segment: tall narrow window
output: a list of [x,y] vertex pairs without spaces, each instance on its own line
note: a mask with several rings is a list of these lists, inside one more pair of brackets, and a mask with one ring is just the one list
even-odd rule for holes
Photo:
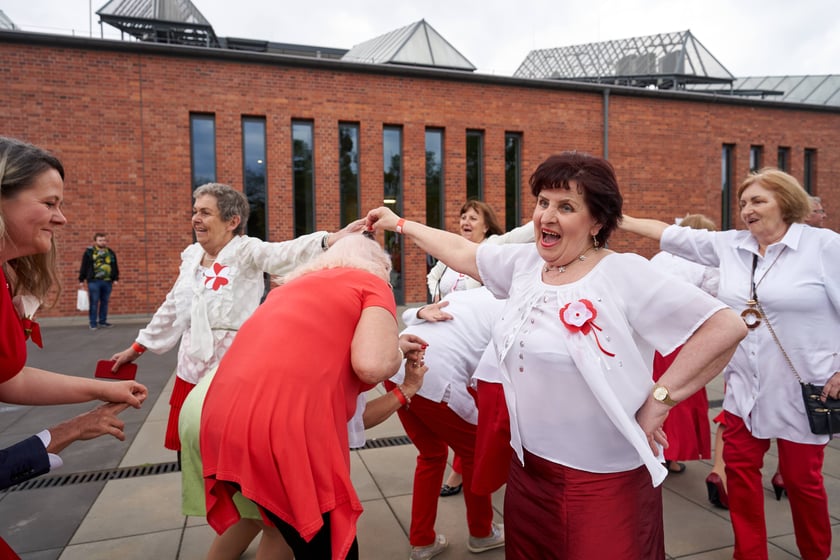
[[426,174],[426,224],[433,228],[445,229],[444,219],[443,194],[443,129],[428,128],[425,134]]
[[732,228],[731,219],[731,201],[733,190],[733,172],[734,154],[735,146],[732,144],[725,144],[722,146],[721,169],[721,179],[722,183],[721,200],[722,207],[721,214],[721,229],[726,230]]
[[778,150],[777,161],[777,165],[778,169],[786,172],[790,172],[790,147],[779,147]]
[[246,230],[247,235],[264,240],[267,240],[266,207],[266,195],[267,191],[266,176],[266,124],[264,118],[248,117],[242,117],[243,152],[243,177],[244,191],[249,202],[250,212]]
[[190,125],[192,190],[206,183],[216,182],[215,120],[214,115],[198,114],[190,114]]
[[315,222],[314,207],[314,158],[313,125],[311,121],[292,121],[293,159],[293,181],[294,203],[293,213],[294,217],[294,233],[295,237],[315,231],[314,226]]
[[804,151],[803,170],[803,186],[809,194],[813,194],[816,186],[816,175],[817,153],[816,149],[810,149],[806,148]]
[[350,123],[339,123],[339,176],[340,198],[340,215],[342,227],[359,218],[360,214],[359,202],[360,198],[359,163],[359,125]]
[[521,219],[521,178],[522,170],[521,157],[522,135],[518,133],[506,133],[505,138],[505,229],[508,231],[520,225]]
[[481,199],[483,196],[483,133],[482,131],[468,130],[466,137],[466,190],[468,199]]
[[[402,215],[402,179],[401,175],[402,143],[402,131],[401,127],[385,126],[383,130],[383,168],[384,204],[399,215]],[[401,237],[392,232],[385,232],[384,241],[386,250],[391,256],[392,263],[391,282],[397,304],[404,304],[403,259],[403,250]]]
[[763,152],[763,146],[750,146],[750,172],[754,172],[759,170],[762,166]]

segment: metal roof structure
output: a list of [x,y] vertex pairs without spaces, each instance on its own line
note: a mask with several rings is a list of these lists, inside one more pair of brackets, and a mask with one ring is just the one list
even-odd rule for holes
[[19,29],[11,19],[0,9],[0,29],[11,30],[15,30]]
[[531,51],[513,75],[523,78],[569,80],[666,89],[684,89],[687,84],[729,84],[736,78],[694,37],[689,30],[685,31]]
[[210,23],[189,0],[111,0],[96,12],[102,21],[119,29],[123,32],[143,41],[197,46],[220,47],[219,42]]
[[424,20],[420,20],[405,27],[390,32],[355,46],[341,58],[345,61],[380,64],[390,64],[432,67],[471,71],[477,69],[470,62]]
[[771,98],[775,101],[779,101],[840,107],[840,75],[801,75],[799,76],[771,76],[738,78],[728,87],[723,88],[708,84],[696,84],[689,87],[691,91],[749,97]]

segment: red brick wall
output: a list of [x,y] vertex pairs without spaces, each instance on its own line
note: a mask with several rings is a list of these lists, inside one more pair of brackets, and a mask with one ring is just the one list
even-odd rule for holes
[[[365,209],[382,204],[382,127],[392,125],[402,126],[404,207],[407,219],[425,218],[425,128],[444,128],[445,214],[447,228],[455,228],[465,193],[465,135],[467,129],[484,131],[485,200],[504,218],[504,132],[522,133],[522,217],[529,220],[532,204],[527,177],[548,154],[573,149],[601,155],[604,150],[604,98],[602,90],[489,77],[448,78],[452,73],[383,70],[315,61],[300,63],[277,57],[175,56],[183,50],[85,40],[11,42],[0,34],[0,59],[4,90],[0,105],[1,134],[22,138],[58,153],[67,168],[65,208],[69,223],[59,235],[61,276],[66,290],[57,309],[43,315],[74,315],[74,289],[81,255],[95,231],[106,231],[119,258],[122,281],[112,297],[112,315],[152,313],[176,278],[180,253],[192,240],[190,224],[190,113],[210,113],[216,116],[217,180],[242,188],[241,117],[266,117],[269,239],[282,240],[292,236],[291,120],[311,119],[314,123],[317,228],[333,230],[339,226],[338,160],[338,123],[359,122],[361,207]],[[609,159],[616,168],[628,213],[669,220],[689,212],[703,212],[720,223],[720,155],[722,143],[736,144],[735,185],[747,174],[749,145],[764,145],[766,164],[775,164],[778,145],[791,146],[792,173],[801,179],[804,148],[818,149],[817,194],[823,197],[830,227],[840,226],[840,195],[833,183],[839,172],[840,111],[815,111],[709,100],[699,96],[655,95],[612,90],[609,97]],[[425,301],[425,257],[416,247],[406,243],[406,302]],[[653,255],[654,244],[617,233],[611,247]],[[733,199],[733,224],[739,222]]]

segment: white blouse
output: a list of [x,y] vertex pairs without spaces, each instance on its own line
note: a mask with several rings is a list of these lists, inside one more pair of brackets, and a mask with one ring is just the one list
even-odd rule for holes
[[[649,261],[635,254],[610,254],[603,258],[583,279],[559,287],[541,281],[543,261],[533,244],[500,246],[482,245],[477,252],[478,268],[487,288],[498,298],[509,298],[500,320],[495,325],[493,335],[511,421],[511,444],[523,464],[523,449],[555,463],[590,472],[603,473],[628,471],[644,464],[650,471],[654,485],[660,484],[667,474],[660,457],[654,456],[634,415],[652,391],[651,365],[654,349],[666,356],[686,341],[701,324],[725,305],[686,282],[674,282],[653,268]],[[583,312],[578,318],[590,318],[585,322],[576,319],[573,311],[583,309],[586,302],[594,309],[594,317]],[[566,327],[561,316],[573,327]]]
[[257,308],[265,288],[263,273],[286,274],[296,266],[323,252],[321,241],[326,232],[318,232],[282,242],[266,242],[253,237],[236,236],[221,249],[213,265],[207,268],[200,267],[205,250],[197,242],[189,246],[180,254],[182,259],[178,278],[147,326],[140,330],[136,340],[151,351],[159,354],[168,351],[180,340],[176,375],[193,385],[219,363],[241,325]]
[[[749,299],[753,256],[758,258],[755,276],[758,298],[782,345],[803,380],[821,385],[840,368],[840,236],[828,229],[792,224],[781,241],[767,247],[764,258],[759,255],[757,240],[746,230],[715,232],[672,226],[663,231],[661,249],[702,264],[718,267],[720,271],[719,299],[738,311],[744,310]],[[740,417],[754,436],[760,438],[781,438],[800,443],[826,443],[829,436],[811,434],[806,416],[799,384],[763,320],[758,327],[750,330],[724,371],[726,386],[724,409]]]
[[[468,423],[476,425],[478,414],[474,399],[467,389],[476,366],[490,340],[492,328],[500,316],[504,302],[495,298],[484,286],[471,290],[452,292],[443,299],[449,303],[445,310],[454,317],[447,321],[427,322],[416,318],[416,309],[407,309],[402,318],[407,325],[402,334],[415,334],[430,344],[425,352],[425,362],[429,369],[424,376],[422,388],[416,394],[435,402],[446,402],[449,408]],[[396,384],[402,383],[405,375],[403,362],[401,369],[390,379]]]

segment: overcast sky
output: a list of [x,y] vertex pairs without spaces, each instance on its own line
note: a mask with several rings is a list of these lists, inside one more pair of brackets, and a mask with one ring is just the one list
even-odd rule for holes
[[[424,19],[476,67],[479,73],[511,76],[531,50],[688,30],[736,77],[767,75],[840,74],[840,1],[831,0],[595,0],[588,2],[557,0],[328,0],[285,2],[279,0],[192,0],[194,4],[215,29],[216,35],[349,49],[355,45]],[[0,8],[17,26],[27,31],[119,38],[119,31],[108,25],[100,26],[95,11],[106,5],[106,0],[0,0]]]

